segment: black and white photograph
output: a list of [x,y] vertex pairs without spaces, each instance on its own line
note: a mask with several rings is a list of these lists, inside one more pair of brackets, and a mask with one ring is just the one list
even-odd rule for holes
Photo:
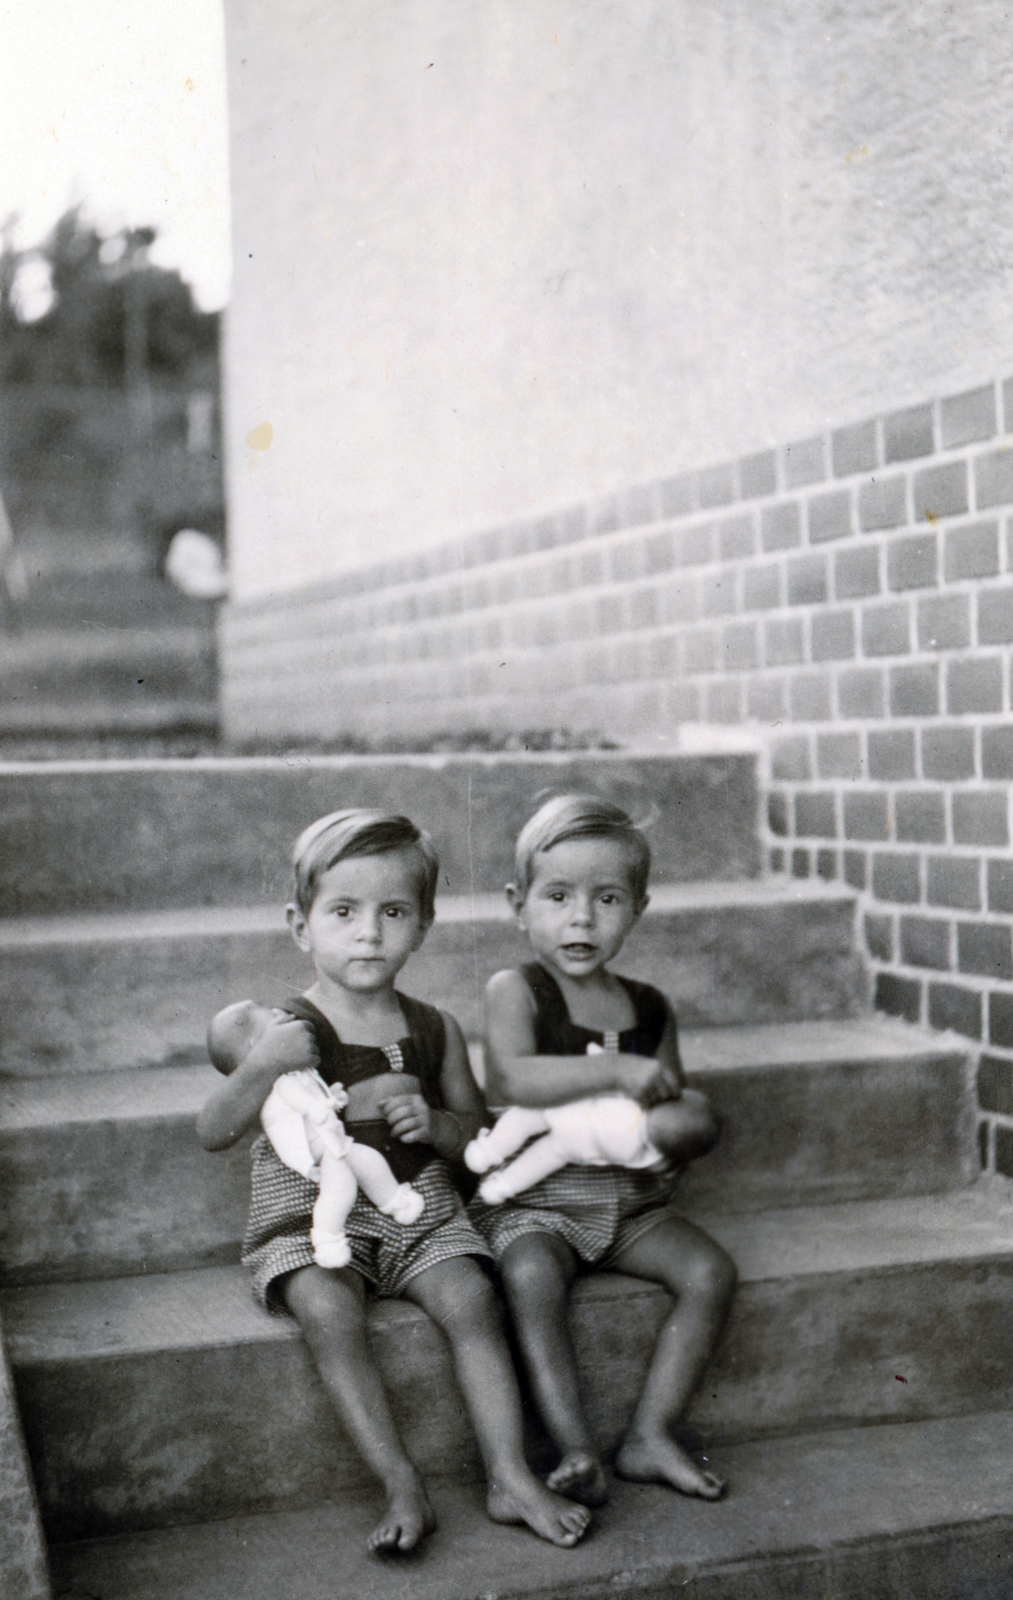
[[1013,1600],[1013,12],[1000,0],[39,0],[0,0],[0,1597],[25,1600]]

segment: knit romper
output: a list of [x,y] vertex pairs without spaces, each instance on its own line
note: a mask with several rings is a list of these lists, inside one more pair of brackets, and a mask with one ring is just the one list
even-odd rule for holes
[[[669,1202],[681,1168],[671,1165],[662,1170],[630,1170],[616,1166],[579,1166],[570,1164],[503,1204],[489,1207],[477,1195],[468,1208],[469,1216],[498,1259],[515,1240],[529,1233],[546,1232],[562,1236],[586,1265],[607,1269],[630,1244],[669,1215],[677,1214]],[[564,997],[554,977],[539,963],[530,963],[519,969],[535,998],[536,1055],[585,1055],[589,1042],[604,1046],[605,1034],[572,1023]],[[635,1026],[618,1034],[618,1048],[624,1053],[655,1056],[671,1015],[664,995],[652,986],[632,979],[620,978],[636,1010]]]
[[[489,1257],[490,1251],[469,1220],[446,1163],[430,1145],[406,1144],[392,1137],[384,1120],[344,1121],[350,1136],[382,1151],[398,1181],[411,1181],[425,1199],[425,1207],[417,1222],[405,1226],[384,1215],[360,1191],[345,1225],[353,1256],[350,1265],[382,1296],[397,1297],[411,1278],[439,1261],[465,1255]],[[264,1133],[252,1146],[252,1191],[249,1218],[242,1248],[242,1260],[253,1272],[253,1296],[273,1314],[287,1315],[278,1281],[294,1270],[314,1264],[310,1233],[317,1186],[283,1164]],[[432,1109],[442,1109],[439,1082],[446,1040],[444,1020],[438,1009],[404,995],[397,996],[410,1033],[404,1038],[384,1048],[343,1044],[328,1019],[305,996],[287,1001],[284,1011],[311,1024],[319,1051],[321,1076],[328,1085],[338,1082],[346,1085],[401,1070],[418,1078],[423,1096]]]

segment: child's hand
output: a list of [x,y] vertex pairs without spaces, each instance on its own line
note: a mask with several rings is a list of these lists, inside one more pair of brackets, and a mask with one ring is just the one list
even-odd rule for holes
[[315,1069],[319,1067],[319,1052],[312,1028],[307,1022],[276,1009],[247,1058],[250,1062],[255,1055],[259,1063],[268,1065],[275,1070],[277,1076],[304,1069]]
[[638,1102],[645,1110],[661,1103],[681,1098],[681,1085],[673,1072],[661,1062],[653,1058],[622,1054],[615,1058],[619,1090]]
[[379,1109],[387,1120],[393,1135],[403,1143],[431,1143],[433,1134],[431,1109],[420,1093],[410,1093],[387,1097],[379,1103]]

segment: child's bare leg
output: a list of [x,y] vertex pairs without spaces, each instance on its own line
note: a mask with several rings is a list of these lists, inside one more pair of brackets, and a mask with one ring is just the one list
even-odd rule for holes
[[365,1286],[355,1271],[330,1272],[312,1265],[293,1273],[285,1283],[284,1298],[300,1325],[332,1404],[367,1464],[382,1481],[387,1497],[386,1511],[369,1538],[369,1549],[379,1552],[409,1551],[437,1525],[421,1476],[406,1453],[384,1389],[367,1344],[365,1320]]
[[630,1245],[616,1260],[613,1269],[663,1284],[678,1300],[658,1335],[645,1384],[628,1432],[616,1460],[616,1472],[628,1479],[667,1483],[682,1492],[708,1499],[718,1499],[726,1485],[710,1471],[701,1470],[669,1431],[681,1415],[709,1359],[725,1321],[737,1278],[733,1261],[713,1240],[686,1220],[668,1216]]
[[489,1174],[480,1185],[479,1194],[487,1204],[499,1204],[531,1187],[544,1178],[558,1171],[567,1164],[567,1157],[561,1150],[553,1135],[549,1132],[534,1140],[501,1170]]
[[410,1280],[404,1291],[441,1327],[450,1344],[456,1373],[478,1440],[488,1479],[487,1508],[492,1519],[501,1522],[523,1522],[544,1539],[566,1548],[577,1543],[590,1524],[587,1510],[549,1491],[529,1469],[523,1455],[522,1413],[517,1383],[492,1285],[473,1259],[462,1256],[435,1264]]
[[547,1481],[550,1487],[592,1505],[602,1504],[609,1496],[601,1460],[587,1427],[580,1398],[576,1362],[569,1331],[567,1303],[577,1268],[577,1256],[565,1239],[547,1232],[531,1232],[514,1241],[505,1251],[500,1266],[505,1292],[536,1404],[545,1427],[562,1457]]

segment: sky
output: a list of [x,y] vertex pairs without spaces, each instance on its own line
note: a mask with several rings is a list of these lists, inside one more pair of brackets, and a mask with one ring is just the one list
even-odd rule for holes
[[228,298],[230,263],[224,56],[221,0],[0,0],[0,222],[17,213],[14,243],[19,250],[38,244],[69,205],[78,204],[103,235],[127,226],[154,226],[159,235],[150,257],[159,265],[180,270],[204,310],[219,309]]

